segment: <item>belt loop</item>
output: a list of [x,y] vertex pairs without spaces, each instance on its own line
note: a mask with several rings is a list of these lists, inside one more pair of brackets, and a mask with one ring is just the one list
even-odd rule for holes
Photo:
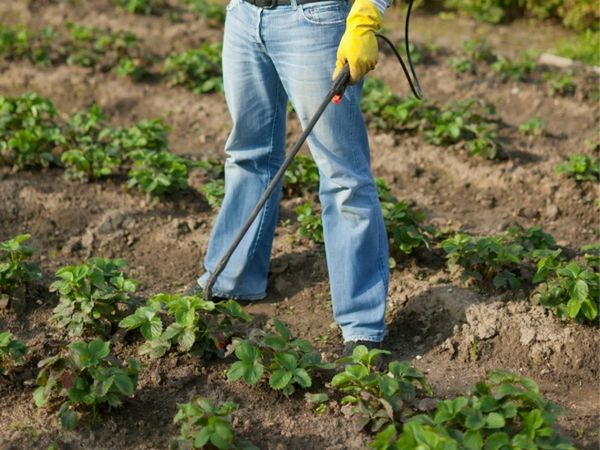
[[298,9],[298,5],[297,0],[290,0],[290,4],[291,4],[293,10],[296,11]]

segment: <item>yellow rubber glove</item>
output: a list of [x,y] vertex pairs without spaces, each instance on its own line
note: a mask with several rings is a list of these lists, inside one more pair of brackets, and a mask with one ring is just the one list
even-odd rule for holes
[[364,77],[364,75],[375,67],[378,59],[378,46],[375,32],[379,31],[381,27],[382,15],[374,4],[369,0],[355,0],[347,18],[345,32],[340,42],[337,52],[336,68],[332,77],[335,78],[345,63],[348,63],[350,71],[351,83],[355,83]]

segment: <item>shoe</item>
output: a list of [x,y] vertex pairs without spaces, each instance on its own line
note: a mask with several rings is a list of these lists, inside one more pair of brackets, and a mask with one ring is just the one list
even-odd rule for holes
[[[192,283],[183,290],[184,295],[189,296],[194,296],[198,295],[204,298],[204,291],[202,287],[195,281]],[[224,297],[212,296],[211,302],[212,301],[216,303],[223,302],[230,299]]]
[[[365,346],[369,351],[375,349],[382,349],[381,342],[368,341],[360,340],[355,341],[348,341],[344,343],[342,354],[342,358],[351,357],[356,347],[361,346]],[[384,363],[382,359],[382,355],[379,355],[376,360],[374,367],[377,371],[381,371],[383,369]]]

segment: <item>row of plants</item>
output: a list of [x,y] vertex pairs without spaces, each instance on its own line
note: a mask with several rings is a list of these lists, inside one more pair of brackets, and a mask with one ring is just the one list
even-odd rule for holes
[[[407,362],[390,361],[386,370],[378,370],[380,357],[390,352],[358,346],[351,355],[328,364],[321,363],[320,356],[308,341],[293,338],[288,328],[276,319],[272,322],[274,331],[254,330],[247,339],[239,341],[234,345],[237,361],[232,364],[227,374],[229,381],[241,380],[251,385],[268,378],[268,387],[289,396],[297,389],[311,389],[315,370],[337,370],[321,392],[305,392],[305,398],[321,414],[338,401],[345,415],[352,417],[365,429],[376,434],[369,447],[376,449],[449,448],[453,449],[518,448],[574,449],[570,441],[559,434],[554,427],[561,408],[544,399],[533,381],[502,370],[491,371],[468,395],[435,402],[436,406],[423,413],[418,400],[434,395],[425,376]],[[94,421],[103,406],[118,407],[135,393],[140,364],[132,358],[125,365],[111,355],[109,342],[96,339],[89,342],[81,341],[71,343],[56,355],[40,361],[34,400],[38,407],[54,406],[64,428],[76,428],[84,411],[91,411]],[[180,405],[173,422],[181,424],[179,440],[195,448],[205,448],[209,443],[219,449],[238,448],[247,449],[256,448],[250,443],[237,439],[232,425],[231,414],[238,408],[233,402],[222,402],[215,406],[207,399],[201,397]],[[5,341],[3,332],[0,348],[4,355]]]
[[545,84],[547,92],[551,95],[566,97],[575,95],[576,91],[580,90],[584,99],[596,101],[598,97],[597,83],[594,75],[589,75],[593,81],[589,88],[580,75],[576,78],[574,70],[551,70],[545,69],[541,70],[536,61],[538,53],[534,51],[520,53],[517,57],[511,58],[496,54],[491,45],[486,39],[471,39],[463,42],[463,49],[459,54],[448,58],[449,65],[459,74],[467,73],[472,74],[478,74],[482,72],[482,67],[493,72],[498,79],[504,82],[511,81],[516,82],[533,81]]
[[523,16],[536,18],[542,20],[551,18],[559,20],[564,26],[580,31],[588,29],[597,30],[600,13],[595,2],[591,0],[490,0],[483,1],[469,0],[426,0],[429,4],[441,3],[446,7],[471,16],[481,21],[495,24]]
[[403,98],[396,95],[378,79],[366,77],[361,103],[361,107],[370,126],[383,131],[421,133],[427,143],[442,146],[460,144],[472,155],[480,155],[493,160],[502,154],[502,143],[498,136],[498,128],[499,120],[496,115],[495,108],[491,105],[476,99],[452,101],[441,107],[428,100],[421,101],[411,96]]
[[[167,12],[173,19],[177,20],[176,8],[171,7],[165,0],[113,0],[113,3],[120,8],[130,13],[145,15],[161,15]],[[224,24],[226,12],[224,6],[218,2],[207,0],[181,0],[179,3],[186,9],[193,12],[199,18],[207,20],[208,25],[218,27]]]
[[51,101],[32,93],[27,93],[17,97],[0,97],[0,164],[11,166],[17,169],[57,166],[65,168],[64,176],[68,179],[82,182],[103,179],[126,171],[128,188],[136,188],[149,196],[156,197],[188,190],[188,173],[193,167],[205,168],[207,163],[190,161],[169,151],[167,135],[169,128],[160,120],[143,120],[129,127],[115,128],[109,126],[105,115],[96,104],[87,111],[74,113],[65,120],[61,120],[59,113]]
[[[543,399],[531,381],[502,372],[492,374],[469,396],[440,402],[434,410],[420,415],[417,400],[432,393],[425,377],[408,363],[395,361],[389,363],[386,371],[378,371],[378,359],[388,352],[357,347],[352,356],[327,364],[309,341],[294,338],[288,327],[275,318],[270,329],[251,331],[244,339],[234,337],[233,324],[250,320],[238,304],[231,300],[215,304],[195,295],[159,294],[140,306],[130,298],[138,283],[127,276],[125,261],[93,258],[85,264],[60,268],[49,290],[59,293],[59,302],[50,321],[73,337],[95,337],[90,341],[73,342],[55,355],[41,361],[34,398],[38,407],[56,407],[61,424],[73,429],[87,410],[94,418],[103,405],[115,407],[134,395],[140,364],[131,358],[125,365],[110,354],[108,339],[119,327],[139,333],[143,341],[138,352],[157,359],[169,352],[190,353],[200,357],[236,355],[237,359],[228,369],[227,378],[232,381],[241,380],[249,384],[263,384],[290,397],[296,390],[316,387],[323,371],[336,370],[325,392],[309,392],[306,399],[319,411],[326,411],[332,398],[340,403],[344,411],[376,435],[372,448],[413,448],[434,442],[449,442],[450,448],[527,448],[533,444],[541,448],[573,448],[553,430],[557,410]],[[222,449],[236,441],[233,430],[226,427],[232,406],[212,406],[203,399],[180,405],[175,421],[183,423],[181,439],[196,443],[198,449],[208,442]],[[561,252],[553,249],[553,238],[537,229],[511,231],[513,251],[518,246],[531,252],[546,250],[546,259],[538,261],[537,275],[554,271],[574,284],[560,287],[570,293],[585,294],[581,281],[589,282],[597,291],[598,279],[593,280],[574,269],[572,262],[558,270],[553,262]],[[9,333],[3,333],[0,340],[4,372],[21,361],[28,350]],[[18,236],[2,245],[2,261],[18,261],[26,265],[33,250],[25,245],[28,236]],[[21,279],[8,279],[9,292],[31,282],[40,269],[28,264],[24,269],[10,271]],[[597,264],[599,255],[591,253],[588,259]],[[591,298],[598,298],[598,292],[589,292]],[[570,278],[572,273],[580,277],[574,281]]]
[[183,86],[197,93],[222,92],[221,67],[221,44],[207,42],[196,48],[162,57],[144,50],[140,39],[130,32],[122,31],[114,31],[72,23],[68,23],[66,29],[61,31],[46,27],[40,30],[30,30],[22,26],[8,26],[0,25],[0,57],[10,61],[27,60],[35,64],[46,65],[70,64],[94,69],[103,72],[113,71],[120,76],[129,77],[135,81],[147,79],[162,79],[170,86]]
[[[530,292],[531,300],[552,309],[560,318],[592,323],[597,319],[600,302],[598,287],[600,281],[598,260],[600,252],[600,246],[595,244],[582,247],[579,258],[569,260],[564,257],[562,249],[558,248],[554,237],[536,226],[525,229],[519,226],[512,226],[507,233],[489,236],[475,236],[460,232],[450,235],[426,224],[422,212],[409,207],[405,202],[396,202],[389,197],[389,190],[382,181],[378,180],[382,208],[392,255],[390,267],[396,267],[396,257],[436,247],[444,251],[449,271],[461,275],[462,282],[489,283],[496,289],[516,291],[522,288]],[[323,242],[321,219],[309,201],[297,208],[300,234],[316,242]]]

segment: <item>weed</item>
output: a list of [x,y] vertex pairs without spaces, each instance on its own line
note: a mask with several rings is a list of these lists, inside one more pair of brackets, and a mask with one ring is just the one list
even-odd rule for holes
[[60,269],[56,272],[57,280],[50,285],[50,292],[59,291],[60,302],[54,309],[52,319],[60,328],[67,328],[70,336],[78,336],[89,332],[107,336],[124,314],[120,307],[125,306],[129,303],[129,294],[135,291],[138,282],[127,277],[123,270],[127,265],[125,261],[121,259],[92,258],[88,262],[75,266],[67,266]]
[[169,56],[165,61],[162,70],[169,86],[184,86],[196,93],[222,92],[221,53],[222,49],[220,44],[209,43],[203,45],[197,49],[191,49],[180,54]]
[[14,338],[12,333],[6,331],[0,333],[0,370],[3,375],[7,375],[16,366],[22,364],[22,360],[28,351],[28,349],[24,343]]
[[556,166],[556,173],[564,173],[578,181],[597,181],[600,175],[600,164],[597,158],[588,155],[576,154],[572,154],[569,159],[569,160]]
[[341,401],[351,415],[358,416],[362,428],[369,426],[371,432],[377,432],[386,424],[399,422],[405,416],[410,414],[410,409],[415,407],[417,387],[430,394],[431,390],[423,374],[408,363],[396,361],[389,363],[387,373],[376,371],[377,360],[383,355],[390,352],[378,349],[368,349],[362,345],[356,347],[351,356],[338,360],[338,364],[345,364],[343,370],[335,375],[331,381],[331,387],[345,394]]
[[[179,352],[190,352],[199,357],[204,357],[210,355],[223,356],[225,347],[233,335],[232,326],[234,321],[249,321],[250,317],[243,311],[238,303],[232,300],[218,303],[203,300],[200,296],[182,296],[175,294],[159,294],[148,300],[147,305],[139,308],[132,314],[126,317],[119,323],[120,327],[129,330],[139,329],[146,342],[139,349],[140,354],[149,354],[153,359],[163,356],[172,346],[176,345]],[[167,315],[172,322],[165,328],[161,316]]]
[[242,379],[249,384],[257,384],[262,378],[266,371],[269,378],[269,384],[272,389],[281,391],[284,395],[289,396],[299,387],[305,389],[312,385],[311,373],[317,369],[331,369],[334,365],[322,363],[320,353],[314,350],[311,344],[307,341],[293,338],[289,329],[285,324],[274,318],[272,322],[274,331],[270,332],[256,329],[252,330],[248,338],[235,344],[235,354],[239,361],[232,364],[226,376],[230,381]]
[[88,343],[82,341],[74,342],[68,345],[68,351],[40,361],[37,367],[41,369],[37,377],[38,386],[33,393],[34,401],[37,407],[43,407],[54,401],[62,402],[58,413],[61,423],[65,428],[72,429],[76,427],[81,415],[79,410],[92,409],[93,419],[96,418],[97,408],[105,404],[111,407],[117,407],[121,405],[124,398],[133,398],[137,383],[139,367],[138,363],[130,358],[127,367],[123,368],[110,355],[110,343],[99,340],[94,340]]

